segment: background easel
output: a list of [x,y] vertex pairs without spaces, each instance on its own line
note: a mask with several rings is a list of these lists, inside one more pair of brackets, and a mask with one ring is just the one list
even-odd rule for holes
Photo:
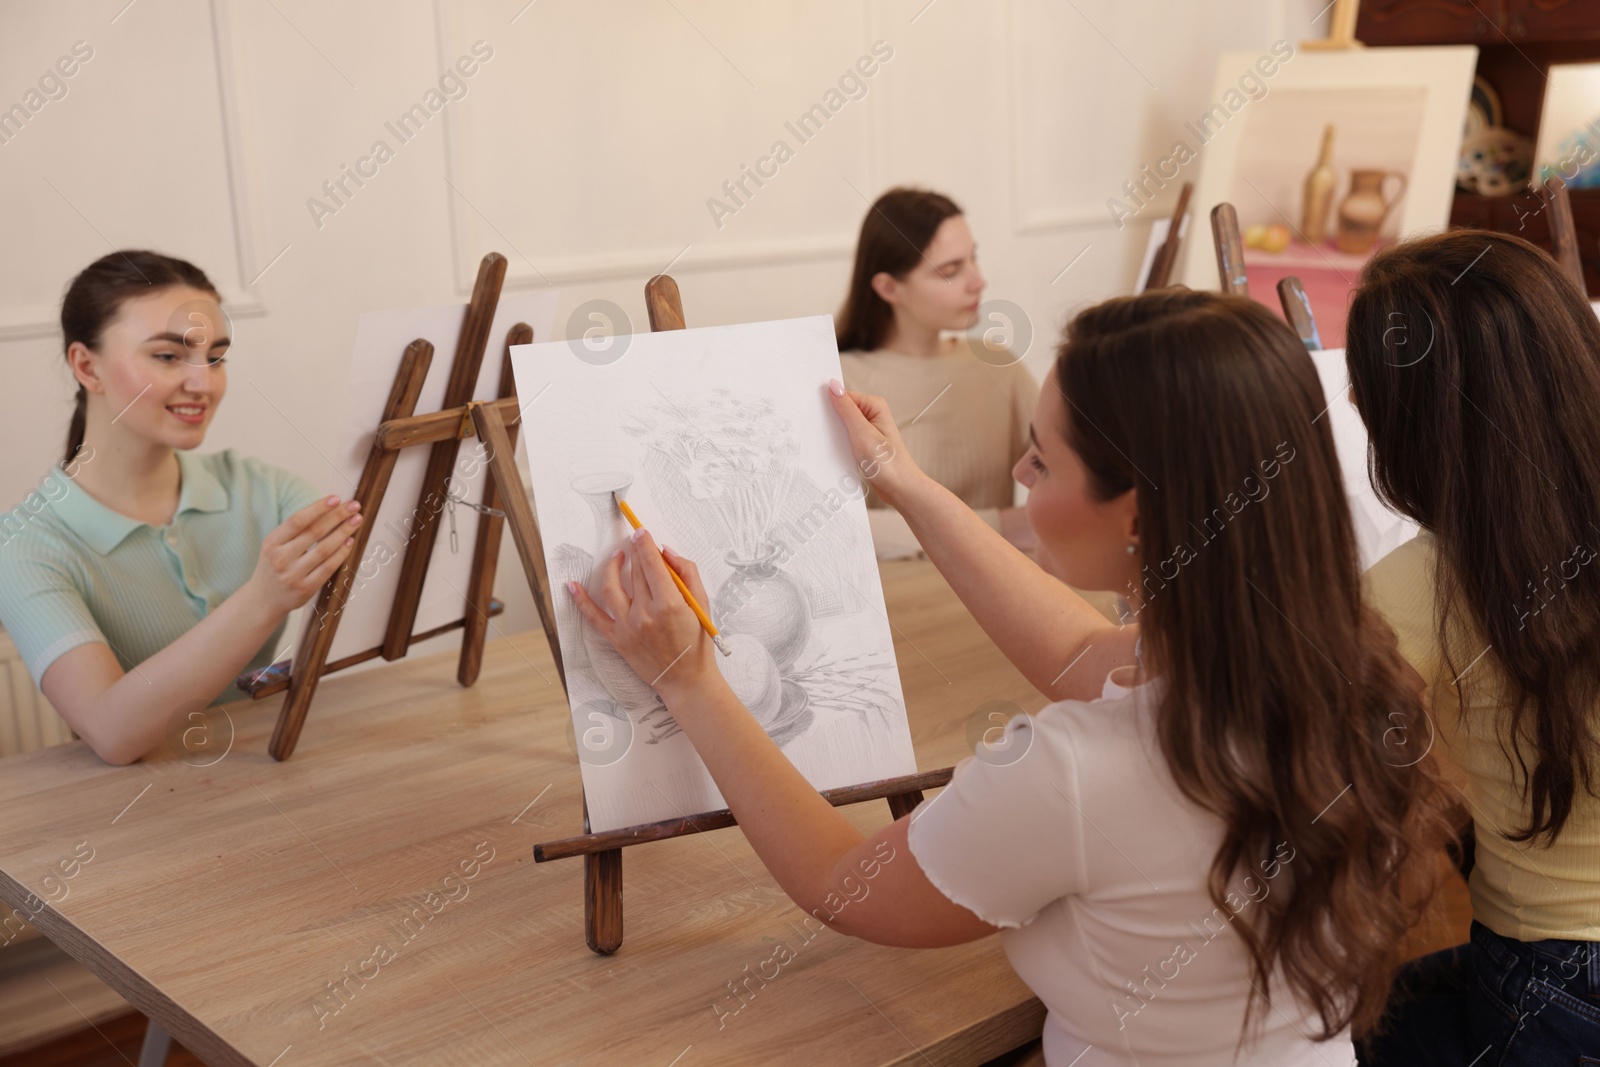
[[[585,803],[582,835],[534,845],[536,863],[582,855],[584,864],[585,941],[592,951],[605,956],[615,952],[623,940],[622,851],[623,847],[735,825],[736,820],[728,809],[592,834]],[[471,413],[479,435],[491,448],[490,471],[506,501],[506,516],[541,613],[554,660],[565,684],[565,677],[551,609],[545,598],[549,585],[541,539],[526,493],[522,492],[504,425],[505,413],[497,403],[473,406]],[[821,792],[822,796],[835,806],[885,798],[895,819],[910,813],[923,798],[922,790],[948,784],[953,767]],[[684,329],[685,323],[678,289],[672,277],[662,275],[652,278],[644,288],[651,330]]]
[[1174,211],[1170,219],[1166,236],[1152,260],[1150,268],[1141,291],[1149,291],[1169,287],[1172,270],[1175,264],[1194,186],[1193,182],[1185,181],[1181,187]]
[[[1211,219],[1221,292],[1249,297],[1242,242],[1235,208],[1228,202],[1217,204],[1211,214]],[[1286,320],[1310,351],[1319,351],[1322,346],[1308,297],[1300,280],[1291,276],[1279,281],[1277,291]]]
[[1566,183],[1559,177],[1551,177],[1543,184],[1551,206],[1550,227],[1553,256],[1582,292],[1586,288],[1570,196]]
[[[1548,198],[1550,209],[1551,254],[1581,292],[1586,289],[1569,192],[1564,181],[1554,176],[1544,183],[1544,195]],[[1218,203],[1210,214],[1221,290],[1225,293],[1249,296],[1242,244],[1236,211],[1230,203]],[[1310,351],[1317,351],[1323,348],[1308,297],[1299,279],[1291,276],[1279,280],[1277,291],[1285,318]]]
[[[433,344],[423,339],[412,341],[402,357],[354,495],[368,521],[358,527],[350,557],[320,591],[311,611],[304,644],[291,661],[241,677],[237,684],[255,700],[288,690],[268,749],[276,760],[286,760],[294,751],[321,676],[379,656],[390,661],[404,656],[411,644],[459,628],[464,632],[457,677],[462,686],[471,686],[478,677],[489,618],[503,611],[503,604],[491,599],[503,519],[495,505],[506,489],[489,479],[478,507],[485,514],[479,523],[463,619],[419,634],[411,633],[442,512],[447,505],[449,479],[462,439],[473,432],[470,414],[487,403],[502,417],[504,460],[515,470],[513,451],[519,413],[508,348],[532,340],[532,328],[520,322],[508,330],[495,402],[472,400],[505,274],[506,259],[493,252],[483,258],[461,328],[441,410],[427,415],[413,414],[431,363]],[[407,543],[400,579],[383,644],[329,663],[327,659],[346,603],[401,449],[420,444],[434,445],[415,511],[413,533]],[[523,495],[518,477],[512,495]],[[553,622],[545,626],[553,641]]]
[[1305,50],[1322,51],[1351,49],[1365,46],[1354,37],[1358,18],[1360,0],[1335,0],[1329,26],[1329,33],[1327,39],[1302,41],[1300,47]]

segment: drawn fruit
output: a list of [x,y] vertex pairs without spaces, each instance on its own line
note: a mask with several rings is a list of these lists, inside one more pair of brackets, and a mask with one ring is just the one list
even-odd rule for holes
[[732,651],[732,656],[716,655],[716,662],[734,693],[765,729],[775,722],[782,705],[782,686],[778,666],[764,645],[756,638],[743,634],[724,634],[724,639]]
[[1290,239],[1290,232],[1288,226],[1281,224],[1274,224],[1267,227],[1260,246],[1265,251],[1271,253],[1281,253],[1289,247]]

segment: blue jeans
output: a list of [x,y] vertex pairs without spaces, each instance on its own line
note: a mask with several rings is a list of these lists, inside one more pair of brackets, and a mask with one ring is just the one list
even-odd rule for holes
[[1553,939],[1528,942],[1502,937],[1474,920],[1469,943],[1408,962],[1400,971],[1381,1033],[1357,1043],[1358,1062],[1364,1067],[1559,1067],[1600,1066],[1600,943]]

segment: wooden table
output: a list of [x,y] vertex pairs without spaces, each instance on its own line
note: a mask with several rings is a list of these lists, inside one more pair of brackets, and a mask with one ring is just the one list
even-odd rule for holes
[[[479,683],[465,690],[454,682],[454,652],[324,679],[295,757],[279,765],[265,754],[279,701],[227,705],[208,742],[120,769],[103,764],[80,742],[0,760],[0,900],[30,913],[29,893],[49,902],[32,920],[44,933],[214,1067],[433,1063],[512,1064],[963,1064],[979,1063],[1039,1033],[1044,1009],[1009,968],[996,938],[943,950],[886,949],[823,931],[807,943],[795,909],[734,827],[626,850],[626,942],[613,958],[596,957],[583,945],[581,861],[533,863],[531,845],[581,831],[579,775],[565,704],[541,630],[490,640]],[[1030,712],[1046,703],[1001,656],[928,562],[883,564],[885,590],[920,769],[947,766],[971,750],[966,723],[986,701],[1010,701]],[[889,820],[886,803],[845,808],[864,830]],[[795,955],[767,981],[757,975],[782,940]]]

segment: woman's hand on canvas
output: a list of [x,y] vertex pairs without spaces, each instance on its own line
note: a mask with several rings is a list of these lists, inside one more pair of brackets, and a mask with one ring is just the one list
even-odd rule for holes
[[898,509],[907,488],[926,476],[911,458],[885,400],[881,397],[848,391],[836,379],[829,383],[828,394],[836,413],[844,424],[858,470],[887,504]]
[[306,603],[346,560],[353,548],[354,534],[361,521],[358,501],[324,498],[297,511],[264,538],[250,583],[261,603],[274,613],[284,615]]
[[[715,663],[715,647],[670,576],[671,566],[703,607],[710,602],[695,564],[666,548],[659,549],[648,531],[640,528],[622,549],[601,564],[597,596],[593,599],[581,585],[569,581],[568,590],[583,617],[614,646],[631,668],[673,707],[677,697],[711,680],[722,679]],[[625,560],[631,568],[631,592],[623,585],[622,567]]]

